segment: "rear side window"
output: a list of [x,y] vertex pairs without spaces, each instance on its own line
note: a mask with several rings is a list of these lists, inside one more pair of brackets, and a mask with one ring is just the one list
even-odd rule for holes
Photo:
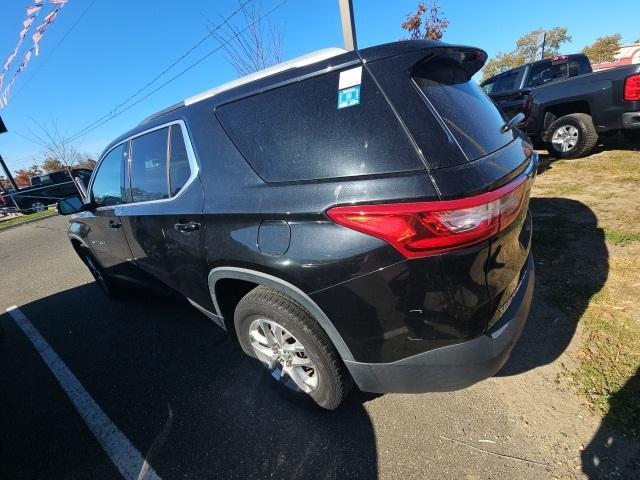
[[149,201],[168,198],[169,194],[167,161],[168,141],[169,128],[162,128],[135,138],[131,140],[131,165],[130,169],[131,201],[136,202]]
[[47,174],[39,177],[38,185],[52,185],[54,182],[51,174]]
[[97,207],[110,206],[116,205],[124,203],[123,174],[123,158],[124,144],[116,147],[103,159],[96,174],[92,187],[92,196],[94,203]]
[[72,172],[74,178],[80,178],[86,186],[88,184],[91,176],[91,171],[87,170],[75,170]]
[[268,182],[305,180],[419,170],[424,167],[385,99],[367,72],[363,69],[359,104],[338,109],[339,72],[332,72],[262,93],[221,106],[216,111],[221,123],[244,157],[259,175]]
[[59,171],[61,172],[55,172],[50,174],[50,178],[53,183],[60,183],[67,182],[71,180],[71,178],[68,173],[69,172],[63,171]]
[[169,183],[171,196],[175,196],[179,192],[189,179],[191,174],[190,166],[182,132],[180,125],[171,125],[170,144]]
[[[471,80],[468,75],[458,63],[445,57],[439,57],[428,62],[414,72],[414,80],[421,91],[442,119],[468,158],[472,160],[488,154],[502,147],[513,139],[513,132],[501,133],[501,128],[505,121],[495,105],[475,81]],[[428,149],[426,144],[423,149]]]
[[544,62],[531,66],[530,77],[527,86],[530,87],[536,87],[560,78],[564,78],[569,76],[568,69],[568,62],[565,60],[557,62]]

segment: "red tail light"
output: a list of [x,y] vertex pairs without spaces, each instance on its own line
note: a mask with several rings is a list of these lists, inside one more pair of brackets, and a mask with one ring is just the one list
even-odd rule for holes
[[626,78],[624,86],[624,100],[631,101],[640,101],[640,74],[636,74]]
[[529,195],[530,183],[524,178],[491,192],[463,199],[440,201],[335,207],[327,211],[327,215],[338,224],[382,239],[388,242],[407,258],[423,257],[442,253],[479,243],[506,228],[517,218]]

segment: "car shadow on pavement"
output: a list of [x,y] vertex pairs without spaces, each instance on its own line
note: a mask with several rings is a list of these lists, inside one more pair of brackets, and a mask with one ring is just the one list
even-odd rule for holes
[[628,434],[640,440],[640,410],[637,399],[631,400],[631,396],[636,395],[640,388],[640,368],[631,379],[618,391],[609,398],[609,411],[603,420],[598,431],[591,441],[581,453],[582,461],[582,471],[591,479],[628,479],[637,478],[640,474],[640,441],[631,441],[617,432],[615,426],[619,430],[622,422]]
[[519,341],[513,351],[509,360],[498,376],[515,375],[553,362],[564,352],[574,335],[578,324],[592,296],[601,290],[607,278],[609,269],[609,258],[603,230],[598,227],[596,216],[589,207],[578,201],[565,198],[532,198],[530,204],[533,220],[533,252],[536,269],[536,284],[529,318]]
[[[149,292],[135,292],[128,301],[110,302],[94,284],[90,283],[20,306],[22,310],[114,423],[124,432],[162,478],[377,478],[376,440],[372,423],[363,405],[369,398],[356,392],[336,411],[328,412],[286,399],[258,364],[244,355],[225,333],[194,309],[181,301]],[[31,470],[27,462],[34,462],[32,431],[7,433],[1,435],[12,444],[11,458],[0,456],[4,474],[11,478],[37,478],[36,470]],[[26,342],[15,326],[8,329],[1,342]],[[21,410],[17,400],[11,405],[18,410],[7,414],[14,418],[32,413]],[[52,477],[61,478],[70,472],[49,467]],[[15,365],[5,367],[28,371],[30,367],[15,359]],[[34,396],[45,398],[62,393],[33,391]],[[67,455],[80,458],[82,451],[68,451]],[[5,314],[2,323],[11,326]]]

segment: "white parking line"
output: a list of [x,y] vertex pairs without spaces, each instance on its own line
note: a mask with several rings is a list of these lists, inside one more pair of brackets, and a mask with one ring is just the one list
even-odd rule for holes
[[130,441],[108,417],[55,352],[25,315],[15,305],[6,310],[17,325],[29,339],[68,397],[80,415],[113,463],[126,480],[152,480],[160,478]]

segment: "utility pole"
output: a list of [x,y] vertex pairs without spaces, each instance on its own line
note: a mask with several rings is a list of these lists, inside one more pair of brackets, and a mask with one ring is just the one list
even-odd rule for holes
[[338,0],[340,12],[342,29],[343,33],[344,48],[349,51],[357,50],[357,44],[355,24],[355,18],[354,16],[352,0]]

